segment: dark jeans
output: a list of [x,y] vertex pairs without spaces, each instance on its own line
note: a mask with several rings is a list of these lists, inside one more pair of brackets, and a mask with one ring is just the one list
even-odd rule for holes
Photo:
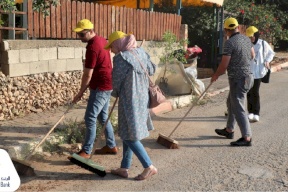
[[255,115],[259,115],[260,113],[260,97],[259,93],[261,81],[261,79],[254,79],[254,84],[252,88],[251,88],[247,94],[247,105],[248,111],[249,113],[253,113]]

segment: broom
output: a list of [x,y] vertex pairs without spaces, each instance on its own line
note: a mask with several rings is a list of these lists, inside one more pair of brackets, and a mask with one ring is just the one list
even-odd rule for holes
[[170,138],[174,132],[175,132],[182,122],[190,112],[193,108],[203,97],[209,88],[212,84],[211,82],[206,89],[204,91],[192,105],[190,108],[182,118],[173,130],[168,137],[162,134],[159,134],[157,141],[157,143],[158,143],[168,148],[169,149],[179,149],[178,141],[174,140],[175,139]]
[[46,139],[50,134],[62,120],[68,112],[73,106],[73,104],[71,104],[64,113],[61,117],[56,123],[49,131],[44,137],[37,145],[33,150],[24,160],[20,160],[12,157],[13,158],[11,158],[16,170],[19,175],[28,176],[34,176],[36,175],[34,171],[34,169],[28,161],[32,156],[38,148]]
[[[89,159],[84,158],[75,153],[69,158],[70,162],[71,162],[89,171],[97,174],[102,177],[104,177],[106,174],[105,168],[99,165],[98,165],[91,160],[93,154],[95,153],[96,147],[97,146],[100,139],[97,139],[94,145]],[[104,132],[106,128],[106,126],[109,120],[115,106],[118,100],[118,96],[115,101],[109,114],[108,118],[105,123],[100,134],[100,136],[103,135]],[[143,39],[139,47],[140,47],[145,43],[145,39]]]
[[108,117],[104,124],[98,139],[96,141],[93,147],[92,152],[89,159],[84,158],[75,153],[70,157],[69,158],[70,162],[79,166],[85,169],[102,177],[106,176],[106,173],[105,168],[99,165],[98,165],[91,160],[92,157],[95,152],[96,148],[97,147],[100,140],[101,134],[102,136],[106,128],[106,126],[110,118],[114,108],[118,100],[118,97],[117,97],[111,109]]

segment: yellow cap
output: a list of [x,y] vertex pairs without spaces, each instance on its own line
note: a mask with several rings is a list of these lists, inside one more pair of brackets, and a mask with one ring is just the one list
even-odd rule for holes
[[251,26],[247,28],[246,31],[246,36],[251,37],[255,36],[254,35],[254,33],[258,32],[258,29],[256,28],[257,27]]
[[128,36],[127,34],[121,31],[116,31],[112,33],[111,33],[108,38],[108,44],[103,48],[108,49],[109,49],[111,45],[114,41],[122,38]]
[[239,25],[237,20],[236,19],[231,17],[231,18],[226,19],[224,22],[224,28],[227,29],[235,29]]
[[93,29],[94,27],[93,23],[89,20],[87,19],[82,19],[84,20],[80,20],[77,24],[75,29],[72,30],[75,32],[80,32],[86,29]]

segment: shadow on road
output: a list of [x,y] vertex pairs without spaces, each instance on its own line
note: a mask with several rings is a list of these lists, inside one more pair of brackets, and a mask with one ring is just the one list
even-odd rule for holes
[[88,173],[76,173],[62,172],[58,172],[40,171],[34,171],[36,172],[36,176],[31,177],[21,176],[21,183],[24,184],[32,181],[39,180],[47,181],[50,180],[55,180],[59,181],[60,180],[64,181],[75,180],[86,180],[84,181],[91,180],[117,180],[121,179],[126,180],[133,180],[133,178],[127,178],[127,179],[119,177],[120,176],[113,175],[108,171],[107,170],[107,174],[105,177],[101,177],[96,174],[87,172]]
[[[207,117],[187,117],[183,120],[186,121],[195,121],[202,122],[200,121],[207,122],[217,122],[226,121],[226,117],[222,116],[215,116],[209,117],[205,116]],[[154,121],[179,121],[183,118],[181,117],[179,118],[165,117],[154,116],[152,119]]]

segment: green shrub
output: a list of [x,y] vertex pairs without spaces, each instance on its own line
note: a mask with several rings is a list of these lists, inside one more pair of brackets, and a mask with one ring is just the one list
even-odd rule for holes
[[[63,138],[63,142],[61,143],[66,143],[70,144],[81,143],[84,141],[86,128],[84,120],[80,121],[77,121],[77,119],[73,120],[72,119],[68,119],[61,127],[55,129],[55,133],[59,136],[62,136]],[[116,114],[116,112],[113,112],[110,118],[110,120],[114,130],[114,133],[116,133],[118,129],[118,117]],[[97,129],[96,133],[97,133],[96,137],[99,137],[100,132],[101,134],[102,127],[98,121],[97,123]]]

